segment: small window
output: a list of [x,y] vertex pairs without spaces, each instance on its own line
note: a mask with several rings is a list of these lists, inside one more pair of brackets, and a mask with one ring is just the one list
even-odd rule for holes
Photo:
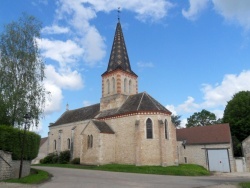
[[184,157],[184,162],[187,163],[187,157]]
[[153,131],[152,124],[152,120],[148,118],[146,122],[146,135],[147,139],[152,139],[153,137]]
[[93,148],[93,136],[91,134],[90,139],[90,148]]
[[124,92],[125,94],[127,89],[126,88],[127,83],[127,79],[125,77],[124,82]]
[[67,139],[67,145],[69,150],[71,147],[70,138]]
[[115,92],[115,80],[116,79],[112,78],[113,91],[114,94]]
[[132,89],[132,81],[130,79],[129,84],[129,93],[131,93]]
[[110,82],[108,78],[107,83],[107,94],[111,93],[110,92]]
[[56,140],[54,140],[54,150],[58,149],[56,147]]
[[87,148],[90,148],[90,136],[88,134],[87,143]]
[[165,138],[168,139],[168,122],[165,118],[165,124],[164,122],[165,126]]

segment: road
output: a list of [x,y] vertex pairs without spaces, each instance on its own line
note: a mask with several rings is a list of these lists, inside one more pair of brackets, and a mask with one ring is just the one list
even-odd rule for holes
[[[250,181],[250,176],[241,177],[232,175],[226,176],[220,176],[222,175],[214,176],[191,177],[179,176],[155,175],[141,174],[125,173],[109,172],[92,170],[70,169],[63,168],[45,167],[33,167],[32,168],[42,169],[54,175],[53,176],[52,179],[48,182],[38,185],[29,187],[44,188],[129,188],[151,188],[149,187],[158,188],[187,188],[210,187],[235,187],[226,184],[236,184],[242,181]],[[0,184],[0,187],[3,187],[3,184]]]

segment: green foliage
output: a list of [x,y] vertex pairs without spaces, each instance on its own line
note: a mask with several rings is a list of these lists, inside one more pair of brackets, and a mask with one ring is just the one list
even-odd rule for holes
[[[22,139],[24,135],[24,130],[20,130],[16,128],[14,128],[10,126],[5,126],[1,125],[0,128],[0,150],[9,151],[7,152],[12,152],[12,159],[15,160],[19,160],[21,155],[21,149]],[[31,132],[27,131],[25,135],[24,146],[24,159],[27,160],[31,160],[37,157],[37,156],[39,149],[41,136],[33,132]]]
[[230,127],[232,136],[234,136],[241,142],[248,136],[250,135],[250,91],[243,91],[236,93],[233,97],[227,104],[225,109],[223,118],[223,122],[231,124],[230,125]]
[[239,184],[241,188],[250,188],[250,182],[243,182]]
[[36,126],[37,126],[44,107],[45,97],[45,90],[42,82],[44,78],[44,63],[40,57],[37,41],[40,37],[40,31],[43,25],[34,17],[23,14],[18,21],[12,22],[5,26],[3,33],[0,34],[0,49],[1,53],[0,60],[0,123],[9,124],[13,126],[18,125],[22,125],[25,121],[23,117],[24,114],[30,111],[32,112],[32,117]]
[[4,182],[15,183],[34,184],[36,184],[41,183],[49,179],[52,176],[47,172],[42,170],[32,169],[31,168],[31,172],[30,175],[19,179],[14,179],[4,180]]
[[80,164],[80,158],[74,158],[73,161],[72,159],[70,163],[73,164]]
[[182,164],[178,166],[170,166],[166,167],[158,166],[141,166],[129,165],[115,164],[111,164],[96,166],[88,166],[69,164],[44,164],[42,165],[35,165],[38,166],[49,166],[53,167],[72,168],[80,169],[99,170],[107,171],[120,172],[136,173],[145,174],[153,174],[168,175],[189,176],[203,176],[210,175],[210,172],[203,167],[198,165],[192,164]]
[[216,124],[217,122],[215,114],[208,111],[204,109],[200,112],[196,112],[187,119],[187,122],[186,127],[202,126]]
[[58,163],[63,164],[69,163],[70,159],[70,150],[65,150],[67,151],[60,152],[59,156]]
[[55,163],[64,164],[69,163],[70,159],[70,151],[68,150],[64,151],[63,151],[59,153],[59,155],[56,153],[51,153],[43,159],[40,160],[40,163],[43,164],[57,164]]
[[171,120],[173,124],[177,127],[179,127],[181,123],[181,119],[180,121],[181,116],[179,115],[171,115]]

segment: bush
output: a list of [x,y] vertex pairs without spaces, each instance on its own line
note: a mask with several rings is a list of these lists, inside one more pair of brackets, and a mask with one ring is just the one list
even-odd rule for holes
[[63,164],[65,164],[69,162],[70,160],[70,151],[69,150],[65,150],[67,151],[60,152],[58,160],[58,163]]
[[43,164],[51,164],[59,162],[58,161],[58,155],[55,153],[49,153],[51,154],[47,154],[49,155],[47,156],[43,159],[40,160],[40,163]]
[[71,164],[80,164],[80,158],[73,158],[75,159],[71,160]]
[[[20,160],[21,155],[22,141],[24,134],[24,130],[20,130],[16,128],[9,126],[0,125],[0,150],[11,152],[12,152],[12,159],[15,160]],[[37,157],[40,145],[40,142],[41,136],[33,132],[27,131],[25,135],[24,148],[24,152],[23,159],[26,160],[31,160]]]

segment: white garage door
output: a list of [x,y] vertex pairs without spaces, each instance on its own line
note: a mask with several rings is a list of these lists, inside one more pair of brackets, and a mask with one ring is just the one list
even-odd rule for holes
[[225,149],[219,149],[215,150],[206,150],[208,151],[208,155],[209,169],[211,171],[228,172],[230,172],[229,160],[228,155],[228,151]]

